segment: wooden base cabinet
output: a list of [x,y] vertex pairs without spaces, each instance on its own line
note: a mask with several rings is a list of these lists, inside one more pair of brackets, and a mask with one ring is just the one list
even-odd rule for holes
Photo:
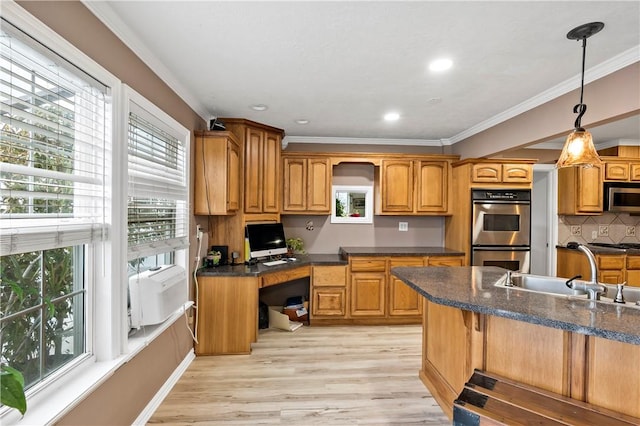
[[251,350],[251,343],[257,341],[257,326],[258,297],[260,282],[260,278],[254,277],[212,277],[198,276],[199,294],[197,302],[197,342],[195,349],[197,355],[236,354],[248,354]]
[[[389,289],[388,300],[389,316],[410,316],[422,314],[423,297],[419,295],[416,291],[394,276],[389,273]],[[392,257],[389,261],[389,270],[394,267],[403,266],[414,266],[419,267],[424,265],[424,258],[400,258]]]
[[346,273],[347,268],[346,265],[338,265],[334,266],[313,266],[311,272],[311,320],[326,318],[330,319],[337,318],[344,318],[346,314],[346,284],[347,280]]
[[452,418],[453,402],[461,392],[475,368],[570,398],[596,405],[608,410],[612,410],[633,424],[640,420],[640,383],[640,345],[634,345],[495,316],[479,314],[426,301],[423,319],[423,356],[420,377],[447,415]]
[[[570,278],[581,275],[583,280],[591,280],[590,266],[585,255],[579,251],[560,248],[557,251],[557,277]],[[603,283],[612,284],[618,284],[625,281],[627,274],[626,267],[625,260],[628,260],[626,254],[605,254],[595,253],[598,269],[598,281]],[[640,265],[634,259],[627,263],[633,268]],[[634,273],[632,271],[631,276],[636,283]],[[630,284],[634,286],[639,284]]]

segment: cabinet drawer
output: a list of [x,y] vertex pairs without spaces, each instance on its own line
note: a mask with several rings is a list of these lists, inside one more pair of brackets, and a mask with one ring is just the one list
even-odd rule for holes
[[414,266],[419,267],[424,266],[425,262],[425,258],[417,256],[418,257],[394,257],[390,258],[390,263],[389,265],[390,269],[394,267],[401,266]]
[[629,270],[635,270],[640,269],[640,256],[638,256],[628,255],[626,261],[626,269]]
[[382,272],[386,271],[386,260],[383,258],[376,259],[370,258],[372,259],[353,259],[350,261],[351,271],[354,272]]
[[337,266],[318,266],[312,267],[312,280],[314,286],[346,286],[346,265],[339,265]]
[[275,272],[266,274],[262,276],[262,282],[261,287],[267,287],[273,285],[278,284],[297,279],[302,278],[309,277],[310,273],[310,266],[300,266],[300,267],[293,269]]
[[621,271],[625,267],[625,263],[624,256],[620,255],[597,255],[598,267],[601,270],[617,270]]
[[430,266],[463,266],[464,262],[464,256],[432,256],[428,258],[427,265]]

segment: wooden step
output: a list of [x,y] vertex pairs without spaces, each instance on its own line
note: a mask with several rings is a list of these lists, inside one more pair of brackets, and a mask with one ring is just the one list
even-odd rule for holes
[[493,374],[489,374],[476,370],[454,403],[454,425],[462,425],[533,425],[564,425],[589,426],[596,425],[627,426],[640,424],[640,419],[622,414],[534,387],[515,382]]

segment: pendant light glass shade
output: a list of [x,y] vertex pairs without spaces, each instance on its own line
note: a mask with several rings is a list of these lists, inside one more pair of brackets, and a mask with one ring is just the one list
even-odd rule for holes
[[580,102],[574,107],[573,112],[578,114],[574,126],[574,130],[568,136],[556,165],[557,168],[576,166],[590,167],[603,164],[596,151],[591,134],[581,126],[581,119],[587,109],[587,105],[583,102],[586,47],[586,39],[600,31],[604,27],[604,23],[600,22],[592,22],[575,28],[567,34],[567,38],[573,40],[582,40],[582,71],[580,91]]
[[576,166],[580,166],[591,167],[595,165],[601,165],[602,162],[597,153],[590,132],[580,128],[574,130],[568,136],[560,156],[556,164],[557,168]]

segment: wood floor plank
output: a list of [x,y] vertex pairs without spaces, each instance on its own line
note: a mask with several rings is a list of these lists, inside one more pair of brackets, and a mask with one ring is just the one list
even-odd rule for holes
[[259,341],[254,344],[251,355],[197,357],[192,363],[151,418],[148,424],[189,425],[370,425],[447,425],[451,423],[419,379],[421,348],[421,327],[413,325],[395,326],[361,326],[303,327],[292,333],[273,329],[260,330]]

